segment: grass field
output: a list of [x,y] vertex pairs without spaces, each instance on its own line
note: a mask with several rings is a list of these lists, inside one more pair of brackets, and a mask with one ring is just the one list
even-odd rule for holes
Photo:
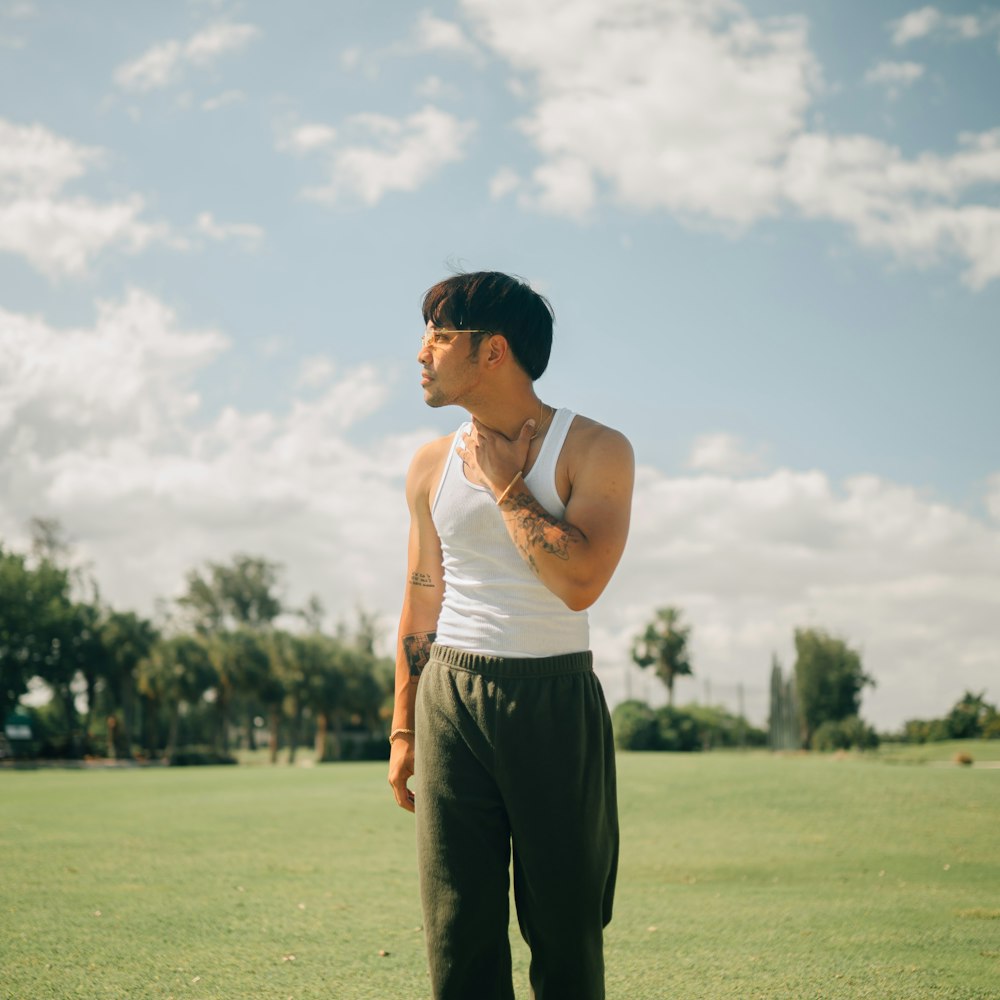
[[[0,996],[20,1000],[68,1000],[164,998],[380,1000],[427,997],[410,816],[393,805],[380,763],[315,767],[0,771]],[[997,1000],[1000,988],[1000,769],[894,766],[872,759],[718,753],[619,756],[623,849],[615,919],[607,931],[608,996],[614,1000],[873,998],[880,1000]],[[520,997],[527,997],[526,951],[514,932],[515,974]]]

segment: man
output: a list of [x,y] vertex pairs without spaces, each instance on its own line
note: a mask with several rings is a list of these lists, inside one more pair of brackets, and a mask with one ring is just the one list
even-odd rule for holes
[[473,417],[456,432],[420,448],[412,462],[405,487],[410,514],[408,573],[399,630],[389,778],[398,805],[416,813],[418,863],[433,994],[436,1000],[513,1000],[507,907],[511,848],[518,922],[531,951],[530,980],[535,1000],[597,1000],[604,997],[603,928],[609,922],[619,853],[613,742],[607,709],[591,660],[586,610],[605,588],[621,556],[627,536],[634,473],[631,446],[619,432],[540,401],[533,384],[549,363],[553,315],[545,299],[514,278],[493,271],[452,276],[427,291],[423,304],[424,332],[419,353],[425,402],[432,407],[459,405]]

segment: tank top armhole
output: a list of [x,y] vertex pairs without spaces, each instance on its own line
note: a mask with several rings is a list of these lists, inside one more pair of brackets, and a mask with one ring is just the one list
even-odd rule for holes
[[439,480],[430,509],[432,517],[436,508],[444,487],[446,478],[448,477],[455,455],[455,447],[458,436],[466,425],[463,423],[451,437],[446,456],[444,460]]

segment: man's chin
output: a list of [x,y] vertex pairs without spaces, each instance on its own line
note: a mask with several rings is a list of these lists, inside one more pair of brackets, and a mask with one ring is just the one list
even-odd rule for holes
[[424,400],[425,404],[432,408],[438,408],[449,405],[451,401],[443,397],[438,393],[434,392],[428,385],[424,389]]

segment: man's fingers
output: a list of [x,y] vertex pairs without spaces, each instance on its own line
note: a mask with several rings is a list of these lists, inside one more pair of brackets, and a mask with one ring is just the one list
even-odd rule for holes
[[400,788],[393,784],[393,791],[398,805],[410,812],[415,812],[414,807],[415,797],[404,782]]

